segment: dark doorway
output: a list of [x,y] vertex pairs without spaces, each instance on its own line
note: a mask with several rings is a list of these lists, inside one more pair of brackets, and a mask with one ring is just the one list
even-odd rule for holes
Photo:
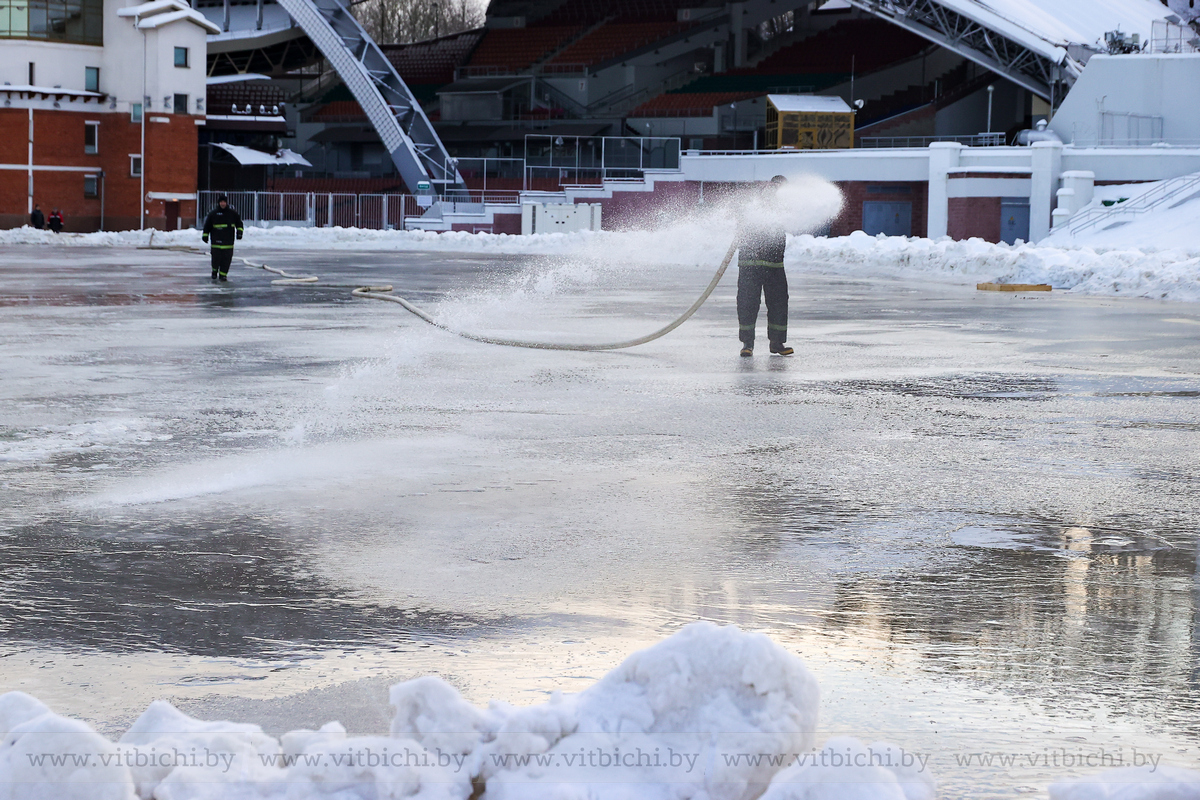
[[179,201],[169,201],[165,203],[166,230],[176,230],[181,227],[180,210],[181,205]]

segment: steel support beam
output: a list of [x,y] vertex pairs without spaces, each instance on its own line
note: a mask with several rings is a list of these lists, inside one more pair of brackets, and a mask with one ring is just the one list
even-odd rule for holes
[[1081,71],[1081,66],[1064,51],[1047,42],[1047,50],[1056,49],[1061,53],[1056,59],[1035,51],[998,31],[953,10],[934,0],[849,0],[853,5],[952,51],[978,64],[1047,100],[1053,96],[1053,85],[1060,80],[1071,86]]
[[466,188],[454,160],[450,157],[419,104],[387,58],[349,11],[344,0],[278,0],[279,4],[321,51],[359,103],[389,153],[400,175],[410,192],[416,191],[419,182],[428,181],[442,192]]

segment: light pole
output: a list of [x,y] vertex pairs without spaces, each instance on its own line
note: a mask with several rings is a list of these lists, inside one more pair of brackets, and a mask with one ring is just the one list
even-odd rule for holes
[[992,131],[992,121],[993,101],[993,97],[995,89],[995,85],[993,84],[987,87],[988,98],[987,117],[987,127],[986,131],[989,135]]

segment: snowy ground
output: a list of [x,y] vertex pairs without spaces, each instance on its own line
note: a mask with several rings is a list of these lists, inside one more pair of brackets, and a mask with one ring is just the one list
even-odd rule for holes
[[[549,691],[587,688],[629,655],[700,617],[764,632],[807,663],[823,690],[816,743],[844,734],[928,755],[943,798],[1042,795],[1053,781],[1096,771],[1078,762],[1196,764],[1200,755],[1196,530],[1200,307],[1136,295],[1190,299],[1196,268],[1185,253],[1149,270],[1129,254],[852,238],[794,240],[789,249],[793,358],[738,359],[730,278],[695,318],[671,336],[631,352],[590,354],[510,350],[461,341],[426,326],[391,304],[352,300],[344,290],[271,287],[265,273],[236,267],[232,289],[210,285],[202,256],[128,247],[7,246],[0,256],[0,571],[0,690],[19,689],[115,738],[157,697],[201,718],[260,723],[271,735],[339,720],[353,736],[388,733],[387,685],[430,673],[446,678],[471,702],[543,703]],[[253,257],[336,281],[388,282],[456,327],[570,340],[638,335],[670,319],[699,293],[719,255],[704,237],[605,236],[527,243],[515,237],[438,237],[334,232],[345,242],[284,251],[276,232],[250,232]],[[1015,295],[975,292],[975,280],[1038,278],[1078,291]]]

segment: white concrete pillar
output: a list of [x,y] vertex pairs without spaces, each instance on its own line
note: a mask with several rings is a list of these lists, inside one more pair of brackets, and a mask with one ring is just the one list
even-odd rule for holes
[[1072,190],[1070,210],[1073,214],[1090,203],[1094,196],[1095,175],[1093,171],[1077,170],[1062,172],[1061,179],[1063,190]]
[[963,145],[955,142],[936,142],[929,145],[929,177],[927,197],[927,236],[932,240],[948,235],[948,175],[950,170],[959,166]]
[[1042,141],[1034,143],[1031,147],[1031,170],[1030,225],[1029,234],[1031,242],[1036,243],[1050,234],[1053,205],[1061,171],[1062,142]]

